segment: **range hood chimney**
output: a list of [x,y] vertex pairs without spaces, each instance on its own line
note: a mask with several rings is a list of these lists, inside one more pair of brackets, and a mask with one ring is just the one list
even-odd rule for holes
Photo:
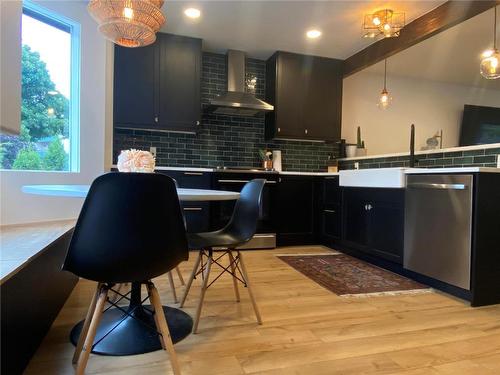
[[274,110],[273,106],[257,98],[252,94],[245,92],[245,81],[246,77],[245,70],[245,53],[241,51],[229,50],[227,53],[227,92],[221,94],[210,101],[209,108],[213,113],[231,115],[254,116],[255,114]]

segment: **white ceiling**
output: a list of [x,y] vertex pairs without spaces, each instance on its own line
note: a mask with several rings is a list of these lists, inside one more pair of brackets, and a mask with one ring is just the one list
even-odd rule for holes
[[[382,9],[388,8],[406,13],[407,23],[433,9],[446,1],[355,1],[283,1],[279,0],[269,1],[222,1],[208,0],[194,1],[166,1],[163,10],[168,21],[161,31],[202,38],[205,51],[224,52],[228,49],[237,49],[246,51],[248,56],[262,59],[266,59],[277,50],[309,54],[344,59],[374,42],[373,40],[362,38],[362,24],[364,15]],[[201,10],[202,16],[196,21],[187,19],[183,14],[183,9],[193,6]],[[319,28],[324,34],[317,40],[310,40],[305,37],[305,31],[310,28]]]
[[[491,9],[397,54],[388,59],[388,84],[390,84],[390,77],[395,75],[419,79],[424,79],[500,90],[500,79],[494,80],[488,80],[482,77],[479,72],[480,56],[485,49],[493,47],[493,24],[494,10]],[[368,68],[363,72],[368,72],[383,75],[383,61]],[[497,40],[500,40],[500,28],[497,28]]]

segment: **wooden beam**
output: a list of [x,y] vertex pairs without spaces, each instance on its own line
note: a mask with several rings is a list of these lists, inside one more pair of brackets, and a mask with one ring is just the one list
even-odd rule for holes
[[460,23],[494,7],[500,4],[500,0],[493,1],[448,1],[438,7],[409,23],[402,29],[399,37],[382,39],[346,59],[344,62],[343,74],[344,78],[364,69],[395,54]]

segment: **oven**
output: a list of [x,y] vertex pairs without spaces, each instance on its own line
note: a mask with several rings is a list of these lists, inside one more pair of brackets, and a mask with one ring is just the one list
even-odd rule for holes
[[[252,240],[240,248],[251,249],[274,248],[276,245],[276,232],[273,223],[271,204],[276,188],[278,181],[278,174],[271,172],[257,172],[235,171],[226,170],[213,173],[213,179],[212,183],[213,189],[218,190],[231,191],[240,192],[244,185],[249,181],[253,179],[262,178],[266,180],[262,195],[259,219],[257,226],[257,232]],[[212,230],[216,230],[221,228],[227,224],[231,217],[234,209],[235,201],[220,201],[218,202],[212,202],[211,211],[211,216]]]

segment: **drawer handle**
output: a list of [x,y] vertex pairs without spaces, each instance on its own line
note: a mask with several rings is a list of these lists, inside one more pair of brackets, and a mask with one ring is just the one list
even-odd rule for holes
[[184,175],[197,176],[201,176],[204,174],[200,172],[184,172]]
[[184,211],[201,211],[204,209],[201,207],[186,207],[185,206]]
[[329,213],[336,213],[336,211],[335,210],[325,209],[324,208],[324,212]]
[[411,183],[406,186],[409,188],[415,188],[430,189],[451,190],[465,190],[469,187],[464,184],[455,184],[435,183]]
[[[248,180],[225,179],[221,179],[217,181],[220,183],[247,183],[250,181]],[[273,180],[266,180],[265,183],[268,184],[276,184],[277,182]]]

